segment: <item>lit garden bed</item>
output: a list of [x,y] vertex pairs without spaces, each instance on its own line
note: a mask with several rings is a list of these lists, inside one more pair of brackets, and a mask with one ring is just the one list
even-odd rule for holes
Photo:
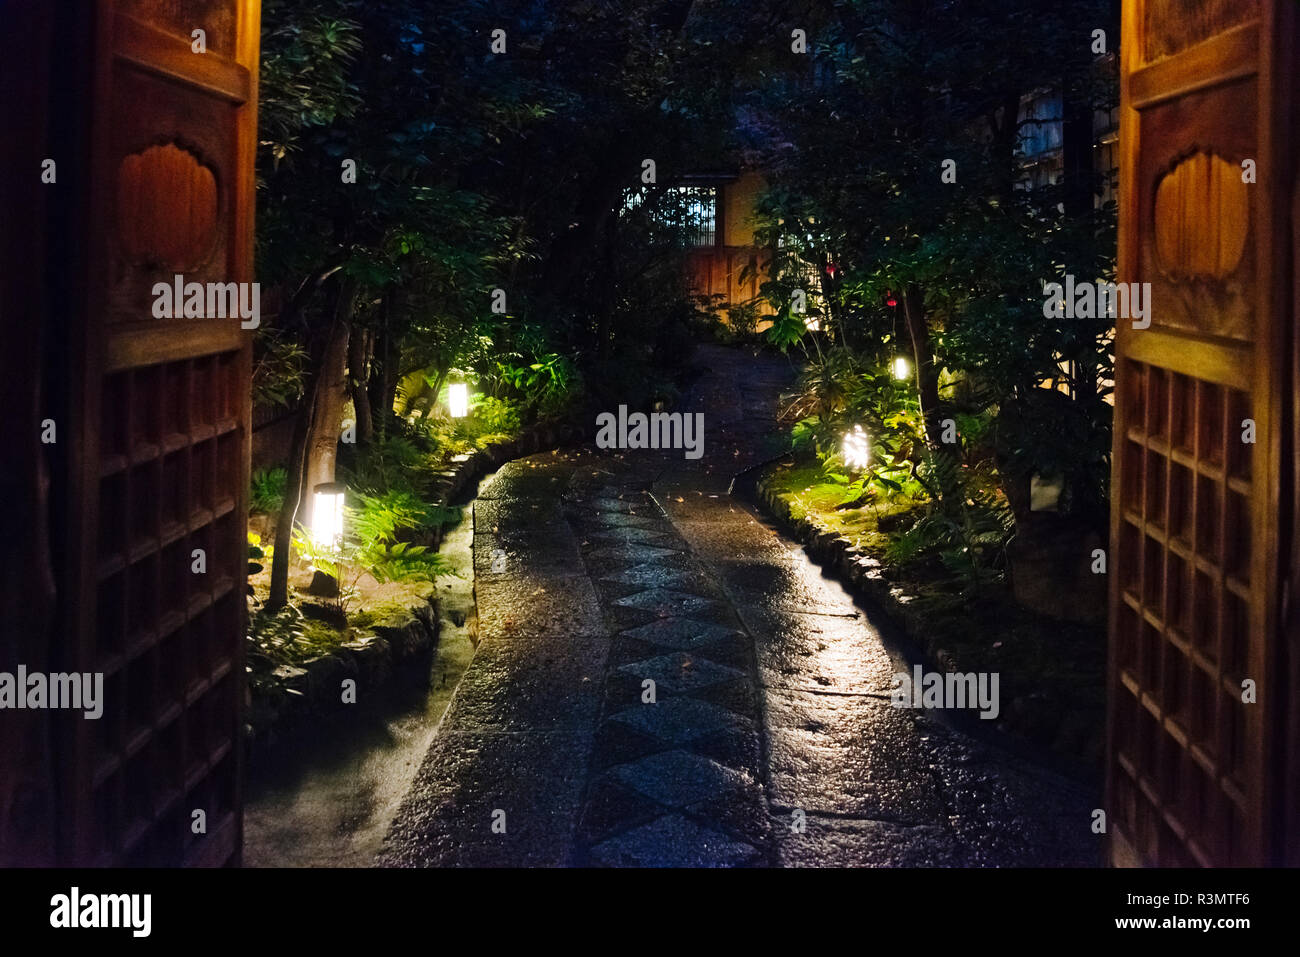
[[891,560],[891,546],[908,528],[920,508],[915,502],[882,500],[852,508],[838,508],[845,499],[844,486],[828,478],[819,462],[798,464],[782,463],[767,468],[758,482],[757,499],[807,547],[813,559],[834,569],[849,589],[884,611],[900,631],[924,653],[931,667],[939,671],[999,672],[1003,705],[999,726],[1054,750],[1095,764],[1103,750],[1105,639],[1104,627],[1055,620],[1021,608],[1004,582],[988,581],[967,595],[933,560],[901,564]]

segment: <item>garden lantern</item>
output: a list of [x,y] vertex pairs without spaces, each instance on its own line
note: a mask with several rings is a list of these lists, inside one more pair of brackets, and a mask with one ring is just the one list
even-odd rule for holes
[[341,483],[324,483],[316,486],[314,492],[311,535],[316,548],[324,550],[337,550],[342,543],[345,486]]
[[860,425],[855,425],[852,431],[845,434],[842,444],[842,451],[846,466],[852,469],[862,469],[867,468],[869,453],[868,437]]
[[448,404],[451,417],[458,418],[467,416],[469,400],[468,384],[462,383],[454,383],[449,385],[448,396]]
[[907,359],[902,356],[898,356],[893,361],[892,365],[894,378],[902,381],[910,377],[910,365]]

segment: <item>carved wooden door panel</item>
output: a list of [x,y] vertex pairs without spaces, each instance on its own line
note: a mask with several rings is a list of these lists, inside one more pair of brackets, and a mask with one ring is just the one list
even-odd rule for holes
[[84,864],[215,865],[238,863],[241,840],[240,782],[246,551],[244,523],[249,431],[249,330],[235,317],[157,318],[155,283],[251,283],[259,0],[103,0],[93,5],[92,75],[84,102],[87,123],[84,284],[68,334],[83,338],[86,347],[69,372],[72,443],[61,606],[74,611],[61,637],[65,668],[105,673],[105,713],[99,721],[70,720],[61,739],[63,860]]
[[1124,4],[1119,279],[1151,284],[1149,329],[1119,319],[1113,480],[1107,798],[1111,860],[1123,864],[1220,866],[1272,863],[1282,856],[1280,767],[1294,746],[1282,732],[1284,715],[1298,689],[1286,678],[1281,612],[1284,466],[1291,469],[1286,427],[1293,384],[1287,358],[1294,328],[1289,240],[1294,138],[1296,24],[1292,0],[1133,0]]

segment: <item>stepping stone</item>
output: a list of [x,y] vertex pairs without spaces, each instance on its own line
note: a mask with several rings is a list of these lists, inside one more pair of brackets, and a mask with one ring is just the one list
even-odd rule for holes
[[579,518],[590,518],[601,525],[613,528],[618,527],[641,527],[653,525],[660,520],[658,516],[650,514],[633,514],[617,512],[602,512],[592,515],[580,514]]
[[647,756],[631,764],[619,765],[610,772],[621,784],[668,807],[681,808],[717,798],[733,790],[752,783],[748,775],[720,764],[706,757],[679,749]]
[[616,600],[615,605],[634,608],[655,613],[662,617],[694,614],[719,605],[714,600],[663,588],[653,588]]
[[622,571],[601,576],[597,580],[619,584],[646,587],[689,588],[696,576],[684,570],[674,569],[652,564],[642,564],[633,566]]
[[656,685],[672,693],[682,693],[704,688],[743,676],[740,671],[679,651],[643,661],[621,666],[618,671],[641,680],[649,678],[655,681]]
[[728,637],[741,636],[740,632],[715,624],[696,621],[684,616],[655,621],[620,633],[624,636],[679,650],[684,650],[700,648]]
[[652,705],[642,704],[612,716],[610,720],[620,722],[671,745],[681,745],[730,725],[738,719],[735,715],[712,703],[684,697],[671,697]]
[[623,542],[648,542],[668,538],[670,533],[663,531],[657,531],[649,528],[639,527],[611,527],[594,531],[590,536],[593,540]]
[[758,862],[759,851],[749,844],[737,841],[676,814],[670,814],[592,847],[592,856],[600,863],[610,866],[664,867],[712,866],[733,866]]
[[634,543],[624,543],[617,545],[604,547],[592,552],[589,557],[610,559],[616,561],[639,563],[672,556],[681,553],[679,550]]

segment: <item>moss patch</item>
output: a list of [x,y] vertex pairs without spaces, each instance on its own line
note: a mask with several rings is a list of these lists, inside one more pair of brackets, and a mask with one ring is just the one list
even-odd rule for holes
[[888,545],[889,536],[879,531],[879,522],[907,513],[915,508],[915,503],[907,499],[896,501],[880,499],[865,506],[847,509],[837,509],[846,499],[846,487],[828,480],[820,463],[779,464],[764,476],[764,482],[779,492],[789,505],[791,516],[797,520],[810,519],[820,528],[843,536],[865,552],[872,554]]

